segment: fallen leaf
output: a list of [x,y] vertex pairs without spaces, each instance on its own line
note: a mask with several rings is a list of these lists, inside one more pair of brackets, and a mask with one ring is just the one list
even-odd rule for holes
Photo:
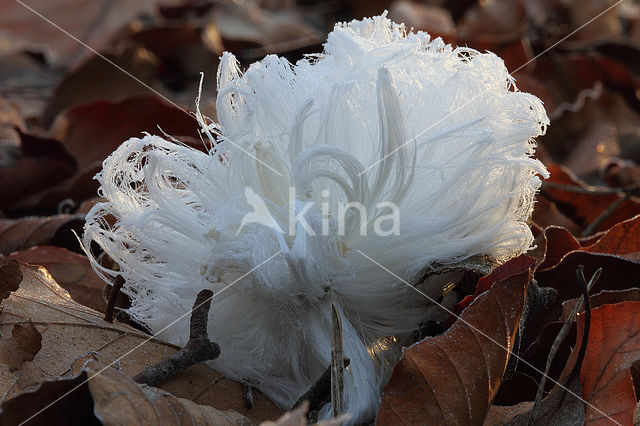
[[[582,425],[585,421],[585,406],[583,401],[578,397],[581,393],[581,384],[578,376],[563,388],[556,387],[551,393],[542,400],[536,410],[533,424],[541,424],[549,426]],[[499,422],[493,424],[502,424],[512,426],[529,426],[530,410],[516,415],[510,420],[503,423]],[[569,390],[573,395],[568,393]]]
[[0,219],[0,254],[8,254],[12,252],[26,249],[34,246],[43,245],[53,245],[70,249],[78,250],[79,246],[78,240],[72,231],[76,231],[77,235],[82,235],[84,224],[84,215],[76,215],[62,214],[57,216],[45,217],[28,217],[17,219]]
[[72,425],[100,426],[104,424],[95,416],[93,400],[88,390],[87,380],[88,376],[85,371],[74,378],[61,378],[51,381],[44,382],[34,391],[24,393],[10,399],[3,399],[0,408],[0,421],[3,423],[17,425],[27,420],[32,416],[55,401],[55,403],[46,409],[46,413],[29,421],[30,424],[45,425],[57,424]]
[[[594,221],[614,202],[620,198],[615,194],[599,194],[575,192],[545,185],[542,192],[556,203],[561,210],[568,214],[578,225],[585,227]],[[640,201],[633,196],[621,205],[600,224],[597,230],[607,230],[619,222],[640,214]],[[550,181],[559,184],[586,188],[586,184],[573,175],[569,170],[562,166],[552,164],[547,166],[551,176]]]
[[103,100],[92,102],[74,107],[59,115],[52,127],[51,132],[54,137],[63,142],[67,150],[77,161],[81,169],[102,161],[122,143],[132,137],[141,137],[144,131],[154,134],[160,134],[159,126],[165,132],[178,138],[185,136],[199,140],[198,125],[195,118],[188,113],[153,96],[141,96],[127,99],[121,102],[114,102]]
[[257,424],[252,420],[234,411],[220,411],[212,407],[196,404],[186,399],[176,397],[167,392],[151,387],[137,384],[121,372],[90,358],[84,363],[82,371],[78,376],[71,378],[61,378],[54,381],[44,383],[36,390],[22,394],[4,402],[0,414],[0,419],[6,424],[18,424],[29,420],[34,415],[33,421],[43,424],[87,425],[85,424],[108,425],[124,424],[133,425],[152,425],[156,424],[169,425],[220,424],[240,426]]
[[19,287],[20,283],[22,282],[23,276],[17,261],[11,261],[6,264],[0,264],[0,301],[9,297],[10,293],[16,291]]
[[540,193],[536,198],[536,201],[532,215],[532,221],[544,228],[551,226],[556,226],[565,228],[574,234],[578,234],[580,231],[580,227],[568,217],[557,209],[558,208],[555,203]]
[[268,53],[280,53],[321,43],[322,37],[317,30],[305,22],[296,10],[281,10],[276,12],[260,8],[258,3],[254,1],[245,1],[245,2],[228,5],[221,5],[214,15],[212,23],[219,32],[224,45],[228,49],[231,43],[251,43],[262,47],[254,48],[249,52],[237,52],[242,57],[249,59],[261,57]]
[[69,154],[59,141],[32,133],[17,132],[20,138],[20,146],[15,153],[16,155],[4,167],[0,167],[0,208],[7,211],[15,209],[15,204],[21,199],[34,193],[53,186],[75,173],[77,169],[76,162]]
[[[591,296],[590,295],[591,307],[594,308],[606,304],[614,304],[626,301],[640,301],[640,288],[631,288],[624,290],[605,290]],[[564,322],[568,317],[570,312],[572,311],[579,299],[569,299],[563,303],[563,311],[561,319]]]
[[[18,211],[34,211],[43,215],[60,213],[59,208],[62,202],[68,203],[70,202],[76,205],[87,199],[96,195],[99,187],[98,182],[92,178],[102,169],[102,161],[97,161],[76,172],[68,178],[50,187],[41,189],[41,190],[15,201],[11,205],[11,209]],[[85,213],[78,210],[76,214]]]
[[523,274],[522,272],[533,267],[536,263],[535,258],[525,255],[521,255],[496,268],[488,275],[480,278],[476,286],[475,294],[466,296],[463,300],[456,304],[453,309],[454,314],[459,315],[468,306],[481,294],[491,289],[494,284],[505,280],[515,275]]
[[[42,124],[45,128],[49,128],[59,113],[66,109],[82,104],[102,99],[117,102],[132,96],[149,95],[149,89],[144,85],[153,86],[158,77],[158,59],[149,51],[139,46],[125,46],[112,53],[106,52],[101,53],[107,60],[96,55],[89,57],[77,67],[70,72],[60,81],[50,98],[42,117]],[[130,74],[125,74],[122,69]]]
[[[123,374],[131,376],[177,352],[179,348],[124,324],[104,322],[102,314],[72,300],[70,295],[56,283],[45,268],[22,264],[21,268],[24,278],[20,288],[3,302],[3,312],[0,318],[0,332],[7,333],[14,325],[32,322],[42,336],[42,348],[31,362],[25,363],[19,371],[11,372],[8,367],[0,365],[0,395],[7,394],[5,398],[11,398],[31,389],[40,382],[55,379],[68,373],[73,369],[74,361],[88,354],[97,353],[105,363],[115,362]],[[253,408],[249,409],[245,406],[243,385],[223,377],[202,362],[165,382],[160,388],[178,397],[189,399],[199,404],[209,405],[220,410],[232,410],[260,421],[279,417],[283,412],[257,390],[253,391],[254,401]]]
[[499,387],[509,359],[509,353],[503,348],[512,349],[522,312],[533,259],[525,257],[522,261],[523,269],[494,284],[489,291],[483,293],[463,311],[461,317],[445,334],[425,340],[405,350],[403,358],[395,368],[393,374],[382,395],[382,403],[378,416],[377,425],[404,424],[479,424],[483,422],[491,401]]
[[26,263],[44,266],[59,285],[70,293],[71,297],[77,302],[103,313],[106,305],[103,296],[103,289],[105,284],[95,273],[86,257],[60,247],[50,246],[39,246],[26,250],[13,253],[7,257]]
[[10,337],[6,338],[3,337],[0,341],[0,363],[8,365],[9,371],[14,371],[20,368],[25,361],[32,361],[41,348],[42,336],[30,321],[29,322],[24,324],[15,324],[12,329]]
[[402,22],[409,28],[428,32],[433,39],[439,36],[448,41],[455,40],[456,32],[456,27],[451,15],[447,9],[441,7],[404,0],[394,1],[389,11],[389,18],[395,22]]
[[[633,424],[633,417],[636,406],[636,396],[631,375],[629,370],[634,362],[640,360],[640,302],[625,301],[625,302],[612,305],[608,304],[592,309],[588,343],[580,375],[582,386],[582,396],[589,404],[586,408],[586,425],[611,425],[611,419],[621,424]],[[578,342],[584,331],[584,315],[578,318]]]
[[575,250],[580,249],[580,245],[573,235],[566,229],[561,227],[553,226],[545,229],[545,234],[547,238],[547,251],[545,260],[538,268],[540,271],[551,268],[557,265],[567,253]]
[[633,261],[640,262],[640,238],[636,238],[640,233],[640,215],[619,223],[611,228],[596,242],[592,245],[583,248],[582,250],[594,253],[604,253],[617,255]]
[[[290,412],[288,412],[275,421],[270,421],[262,422],[259,426],[305,426],[308,424],[307,417],[309,406],[309,401],[305,401]],[[352,417],[348,414],[343,414],[343,415],[313,424],[312,426],[340,426]]]
[[[80,39],[97,51],[107,46],[111,35],[125,24],[141,13],[153,14],[157,0],[140,0],[132,2],[124,0],[103,0],[87,2],[82,0],[59,0],[54,3],[47,0],[34,0],[27,3],[34,12],[17,2],[3,2],[0,6],[0,28],[14,37],[24,40],[34,45],[43,46],[56,65],[73,65],[91,53],[70,36],[51,24],[49,20]],[[48,19],[43,19],[37,12]]]

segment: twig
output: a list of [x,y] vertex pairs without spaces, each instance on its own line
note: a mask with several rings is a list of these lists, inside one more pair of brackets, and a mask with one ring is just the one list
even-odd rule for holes
[[104,320],[108,322],[113,322],[113,315],[116,301],[121,289],[125,282],[125,280],[121,275],[117,275],[114,281],[105,312]]
[[579,369],[586,350],[586,339],[588,339],[588,335],[590,320],[590,303],[589,292],[598,279],[603,269],[599,268],[593,275],[587,285],[583,272],[584,267],[580,265],[577,270],[578,280],[581,285],[582,295],[582,299],[577,302],[555,339],[550,350],[545,367],[545,371],[538,388],[534,404],[528,420],[528,425],[534,425],[536,412],[541,402],[547,377],[558,349],[572,326],[575,315],[582,309],[583,303],[586,305],[585,330],[579,354],[575,366],[565,383],[570,383]]
[[587,237],[593,234],[595,230],[599,227],[601,223],[605,220],[621,205],[629,199],[632,195],[632,193],[626,193],[623,197],[618,199],[614,202],[604,211],[590,224],[586,227],[584,231],[582,232],[581,237]]
[[[322,406],[330,401],[331,383],[331,366],[329,366],[320,377],[309,389],[304,395],[303,394],[293,406],[297,406],[301,404],[305,401],[309,401],[309,410],[310,420],[313,413],[318,411]],[[345,359],[343,364],[345,369],[350,363],[350,359]]]
[[178,374],[185,369],[191,366],[204,361],[216,359],[219,355],[220,351],[219,347],[216,343],[209,340],[207,330],[208,316],[213,295],[212,291],[208,290],[202,290],[198,294],[192,310],[190,325],[190,338],[185,347],[181,349],[176,353],[170,356],[165,360],[158,363],[135,375],[132,380],[138,383],[146,384],[152,386],[157,386],[166,380]]
[[339,417],[342,413],[342,403],[344,391],[344,360],[341,319],[334,304],[332,304],[332,340],[333,342],[331,364],[331,391],[332,413],[332,417]]
[[618,194],[621,197],[636,190],[640,185],[635,184],[624,187],[611,188],[591,186],[578,186],[561,184],[553,182],[545,181],[543,183],[543,187],[547,187],[565,191],[585,194],[600,195]]

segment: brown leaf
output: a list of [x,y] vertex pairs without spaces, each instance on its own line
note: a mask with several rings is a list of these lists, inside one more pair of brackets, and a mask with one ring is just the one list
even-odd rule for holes
[[[606,304],[614,304],[626,301],[640,301],[640,288],[630,288],[632,289],[620,290],[605,290],[590,297],[591,307],[594,308]],[[561,320],[564,321],[569,317],[569,313],[572,311],[576,303],[581,299],[570,299],[562,303],[563,309]]]
[[[102,161],[97,161],[76,172],[75,174],[51,187],[43,188],[39,191],[17,200],[10,206],[12,210],[21,211],[25,210],[30,211],[35,211],[41,214],[48,214],[57,213],[62,202],[72,202],[71,207],[80,203],[84,200],[95,196],[99,187],[98,182],[92,178],[102,169]],[[77,214],[87,212],[77,211]]]
[[0,219],[0,254],[8,254],[15,251],[22,250],[35,246],[42,245],[54,245],[71,249],[77,249],[79,244],[75,236],[72,231],[75,231],[78,235],[82,234],[84,223],[84,215],[74,215],[62,214],[57,216],[45,217],[29,217],[17,219]]
[[[91,353],[97,353],[107,363],[117,360],[123,374],[131,376],[177,352],[177,347],[123,324],[103,322],[103,314],[81,305],[71,299],[70,295],[56,283],[44,268],[22,264],[21,268],[24,278],[20,288],[3,302],[3,312],[0,318],[0,331],[6,333],[15,325],[31,322],[37,327],[41,327],[42,347],[31,363],[25,363],[19,371],[13,373],[0,365],[0,395],[7,392],[7,398],[11,398],[31,388],[42,381],[54,379],[69,372],[75,360]],[[279,417],[283,413],[259,391],[253,390],[254,402],[253,408],[247,410],[245,403],[243,385],[223,377],[205,364],[197,364],[164,383],[161,388],[178,397],[190,399],[199,404],[206,404],[220,410],[232,410],[260,421]]]
[[11,333],[11,337],[0,340],[0,363],[7,365],[10,371],[14,371],[20,368],[25,361],[32,361],[41,348],[42,337],[40,333],[31,322],[23,324],[15,324],[12,329]]
[[[113,53],[104,52],[103,54],[111,63],[96,55],[90,57],[76,68],[65,76],[55,89],[50,98],[42,118],[42,123],[45,128],[49,128],[59,113],[68,108],[89,102],[103,99],[117,102],[132,96],[149,95],[149,89],[139,82],[152,86],[157,78],[158,60],[152,53],[139,46],[133,47],[127,46]],[[121,69],[125,70],[139,80],[139,81],[124,73]]]
[[83,372],[76,377],[72,378],[61,378],[51,381],[43,382],[36,390],[21,394],[11,399],[4,399],[0,407],[0,422],[8,424],[20,424],[65,394],[65,396],[46,409],[46,413],[29,420],[29,424],[43,425],[56,424],[98,426],[104,424],[95,416],[93,400],[88,390],[87,380],[88,376],[86,372]]
[[[640,302],[626,302],[611,305],[606,304],[591,310],[591,324],[586,352],[581,368],[582,396],[589,404],[586,408],[586,425],[610,424],[612,418],[621,424],[633,424],[633,417],[636,406],[636,397],[630,372],[631,365],[640,359]],[[580,340],[584,330],[584,317],[580,316],[578,322],[578,340]]]
[[76,172],[76,162],[67,152],[64,147],[59,141],[31,133],[18,132],[20,139],[20,146],[9,163],[0,168],[0,209],[11,210],[19,200],[32,194],[55,185]]
[[[591,223],[597,218],[614,202],[620,198],[615,194],[604,194],[582,193],[570,191],[549,186],[543,186],[543,193],[557,204],[564,207],[565,211],[570,212],[570,217],[581,226],[584,227]],[[602,222],[597,230],[605,230],[610,228],[619,222],[640,214],[640,203],[636,197],[627,200]],[[552,164],[547,166],[551,176],[550,180],[554,183],[585,188],[585,184],[572,174],[569,170],[562,166]]]
[[450,40],[455,39],[456,31],[456,26],[449,11],[445,8],[413,2],[405,0],[394,1],[389,11],[389,17],[392,21],[404,23],[407,27],[428,32],[433,39],[438,36]]
[[21,272],[17,261],[11,261],[6,264],[0,264],[0,301],[9,297],[10,293],[17,290],[23,278],[22,272]]
[[153,96],[141,96],[127,99],[121,102],[113,102],[102,100],[80,105],[69,110],[58,116],[52,128],[51,133],[64,144],[68,151],[77,161],[80,168],[91,166],[98,161],[102,161],[122,143],[132,137],[141,137],[144,131],[154,134],[160,134],[159,126],[167,133],[176,137],[187,136],[199,140],[198,125],[194,117],[183,111]]
[[521,255],[496,268],[488,275],[481,278],[477,283],[475,293],[467,296],[461,301],[454,306],[453,310],[454,314],[458,315],[468,306],[481,294],[489,290],[495,283],[503,281],[515,275],[519,275],[524,271],[534,267],[536,262],[534,258],[525,255]]
[[551,226],[556,226],[565,228],[574,234],[578,234],[580,231],[580,227],[564,214],[558,210],[558,208],[556,204],[543,195],[539,194],[536,199],[536,201],[532,215],[532,220],[537,224],[544,228]]
[[617,224],[606,232],[596,243],[582,249],[585,251],[595,253],[601,253],[614,254],[640,263],[640,238],[636,237],[640,234],[640,215]]
[[[550,426],[579,425],[584,424],[585,418],[585,407],[583,401],[575,396],[581,394],[580,381],[578,376],[566,386],[567,390],[572,392],[574,395],[570,394],[564,389],[557,387],[546,397],[542,400],[535,413],[534,424],[538,424]],[[508,421],[492,423],[495,424],[514,426],[526,426],[529,424],[530,410],[519,414]]]
[[[88,2],[81,0],[60,0],[54,3],[47,0],[29,1],[27,5],[95,49],[100,50],[108,45],[110,36],[118,29],[141,13],[153,13],[157,0],[139,0],[134,2],[123,0],[99,0]],[[0,28],[17,38],[22,39],[36,45],[43,45],[48,52],[56,65],[71,65],[91,53],[75,40],[18,2],[1,2],[0,7]]]
[[527,263],[523,270],[495,283],[490,290],[482,294],[464,310],[460,318],[445,334],[428,339],[405,350],[403,358],[396,367],[390,381],[383,392],[381,409],[378,414],[378,425],[399,424],[479,424],[483,422],[490,403],[499,387],[509,359],[509,354],[504,348],[512,349],[523,308],[526,290],[529,280],[531,263]]
[[69,292],[72,298],[77,302],[104,313],[105,305],[103,295],[104,282],[95,273],[86,257],[69,251],[63,248],[52,246],[41,246],[14,253],[7,257],[26,263],[44,266],[60,286]]
[[314,28],[305,22],[296,10],[282,10],[275,12],[260,8],[256,2],[244,2],[221,7],[214,16],[213,23],[221,35],[226,48],[231,44],[241,42],[249,42],[263,47],[255,50],[249,57],[255,58],[263,56],[267,53],[279,53],[307,46],[319,44],[322,40],[321,34]]
[[[16,424],[26,421],[35,416],[33,420],[43,424],[60,424],[75,425],[98,424],[113,425],[117,424],[140,425],[188,425],[199,424],[252,425],[257,423],[233,411],[220,411],[208,406],[198,405],[188,400],[176,397],[167,392],[148,386],[138,385],[121,372],[88,356],[81,373],[77,377],[56,379],[55,381],[43,383],[37,390],[20,395],[3,403],[0,418],[6,424]],[[54,404],[41,412],[42,408],[52,403]]]
[[579,249],[580,245],[573,235],[569,231],[561,227],[553,226],[545,229],[545,234],[547,238],[547,250],[546,257],[543,263],[539,266],[539,270],[549,269],[558,264],[567,253]]

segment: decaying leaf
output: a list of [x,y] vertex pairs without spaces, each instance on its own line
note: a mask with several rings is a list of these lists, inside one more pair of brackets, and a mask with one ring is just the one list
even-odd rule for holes
[[32,361],[41,348],[41,344],[42,336],[32,323],[29,322],[24,324],[15,324],[12,329],[10,337],[3,337],[0,341],[0,363],[7,365],[10,371],[14,371],[20,368],[25,361]]
[[257,423],[252,420],[234,411],[220,411],[212,407],[196,404],[186,399],[176,397],[167,392],[151,387],[137,384],[117,369],[105,366],[98,361],[89,357],[78,376],[44,383],[34,391],[25,393],[3,403],[0,418],[3,424],[18,424],[31,418],[39,424],[85,425],[89,424],[106,425],[117,425],[121,424],[134,425],[210,425],[223,424],[233,426],[249,426]]
[[585,248],[584,251],[595,253],[605,253],[618,255],[627,259],[640,262],[640,238],[637,237],[640,235],[640,216],[635,216],[634,218],[618,223],[610,229],[595,243]]
[[105,304],[103,297],[104,282],[95,273],[86,257],[60,247],[50,246],[40,246],[22,251],[13,253],[7,257],[26,263],[44,266],[60,286],[69,292],[73,299],[82,305],[90,307],[98,311],[104,312]]
[[[630,371],[632,364],[640,359],[640,302],[627,301],[619,304],[606,304],[592,310],[588,344],[581,370],[582,396],[589,404],[586,408],[586,425],[610,424],[612,419],[624,425],[633,424],[633,417],[636,406],[636,396]],[[584,317],[578,319],[578,340],[582,336],[584,328]]]
[[[596,220],[607,208],[620,197],[616,194],[607,194],[576,192],[546,185],[543,188],[543,194],[548,197],[567,212],[571,212],[571,217],[580,227],[585,227]],[[619,222],[640,214],[640,202],[636,197],[632,197],[623,203],[598,226],[597,230],[607,230]],[[546,165],[551,175],[550,181],[556,184],[571,186],[585,189],[587,185],[566,168],[555,164]]]
[[0,301],[9,297],[10,293],[17,290],[23,278],[23,276],[17,261],[11,261],[6,264],[0,266]]
[[80,246],[72,230],[81,235],[84,224],[84,215],[77,215],[61,214],[61,215],[46,217],[28,217],[17,219],[0,219],[0,254],[7,254],[17,251],[40,245],[46,245],[50,244],[71,249],[76,249]]
[[378,425],[413,424],[479,424],[484,420],[490,403],[499,387],[509,359],[509,354],[505,349],[512,349],[524,306],[526,289],[529,282],[532,258],[530,262],[522,262],[520,271],[513,271],[475,299],[463,312],[460,318],[445,334],[425,340],[405,350],[403,358],[396,367],[390,381],[383,392],[381,409],[378,414]]
[[[115,361],[124,375],[131,376],[177,352],[177,347],[123,324],[103,322],[103,314],[81,305],[71,299],[70,295],[56,283],[44,268],[21,264],[21,268],[24,278],[19,289],[3,302],[3,311],[0,317],[0,333],[8,335],[13,326],[33,323],[42,336],[42,347],[31,362],[25,363],[20,370],[13,372],[6,366],[0,365],[0,395],[6,394],[7,400],[32,388],[42,381],[55,379],[68,373],[74,360],[95,352],[107,363]],[[277,419],[283,412],[257,390],[253,391],[254,400],[253,408],[249,409],[245,406],[244,390],[241,384],[225,378],[205,364],[197,364],[164,383],[160,388],[175,395],[222,410],[232,410],[257,420]]]

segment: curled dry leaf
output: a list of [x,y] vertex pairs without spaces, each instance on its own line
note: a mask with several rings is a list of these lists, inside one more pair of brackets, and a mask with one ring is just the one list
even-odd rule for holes
[[[7,366],[0,365],[0,395],[7,393],[6,398],[11,398],[33,388],[38,383],[67,374],[73,361],[90,353],[97,353],[107,363],[116,362],[123,374],[132,376],[141,370],[160,361],[177,352],[177,347],[122,324],[104,322],[103,314],[74,302],[68,293],[58,285],[44,268],[21,264],[24,279],[19,289],[3,302],[3,312],[0,318],[0,331],[6,335],[14,325],[32,323],[42,335],[42,347],[31,362],[25,363],[19,371],[11,372]],[[205,404],[221,410],[232,410],[258,420],[274,419],[280,416],[282,411],[255,389],[253,409],[246,409],[242,384],[225,378],[204,364],[197,364],[164,383],[160,388],[178,397],[187,398],[199,404]]]
[[460,318],[445,334],[425,340],[405,350],[403,358],[396,367],[390,381],[383,392],[381,409],[378,414],[378,425],[406,424],[479,424],[483,422],[491,401],[499,387],[508,362],[510,353],[506,351],[512,349],[524,306],[525,296],[531,273],[532,257],[519,260],[521,269],[512,271],[475,299],[463,312]]
[[45,217],[29,217],[17,219],[0,219],[0,254],[7,254],[17,251],[40,245],[53,245],[67,248],[73,250],[77,250],[79,246],[77,239],[72,231],[75,231],[78,235],[82,234],[84,223],[84,215],[74,215],[62,214],[57,216]]
[[[592,310],[588,344],[581,370],[582,396],[589,404],[586,408],[586,425],[611,425],[611,419],[625,425],[633,424],[634,411],[636,407],[636,396],[630,371],[632,364],[640,359],[640,302],[627,301],[617,304],[606,304]],[[578,340],[582,336],[584,328],[584,317],[578,319]]]
[[[255,425],[254,421],[238,413],[231,411],[219,411],[212,407],[200,405],[186,399],[178,398],[167,392],[151,387],[137,384],[115,368],[108,367],[92,357],[88,357],[79,375],[71,378],[60,378],[50,382],[45,382],[36,390],[22,394],[3,403],[0,419],[4,424],[18,424],[28,420],[35,415],[34,420],[42,424],[93,425],[117,425],[121,424],[134,425],[210,425],[223,424],[233,426]],[[61,400],[42,411],[40,410],[58,399]]]
[[104,282],[95,273],[86,257],[60,247],[50,246],[39,246],[26,250],[13,253],[7,257],[26,263],[44,266],[60,286],[69,292],[74,301],[99,311],[104,312],[105,304],[103,297]]

